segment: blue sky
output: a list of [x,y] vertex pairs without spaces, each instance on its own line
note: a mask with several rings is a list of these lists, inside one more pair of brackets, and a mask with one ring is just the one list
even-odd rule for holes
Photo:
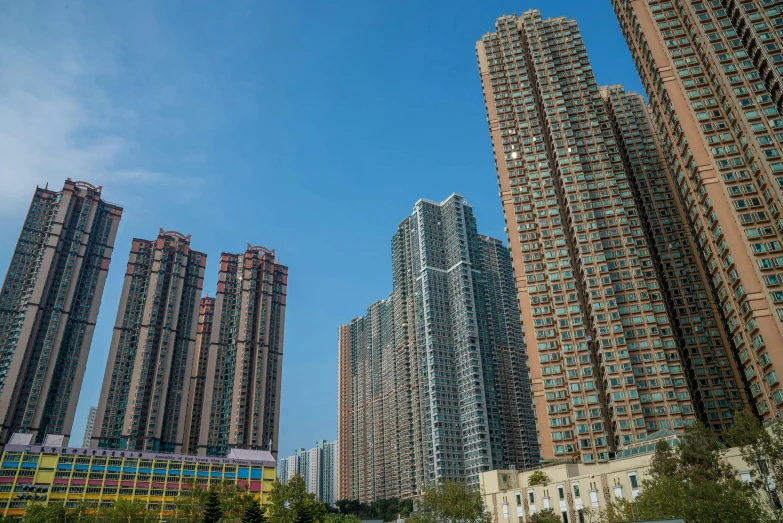
[[620,83],[635,91],[642,90],[608,0],[450,1],[188,1],[81,2],[77,0],[12,2],[0,1],[0,211],[0,270],[7,268],[34,186],[47,183],[59,189],[66,176],[104,185],[104,197],[125,207],[71,439],[80,442],[89,405],[97,404],[131,238],[154,238],[160,227],[193,235],[191,247],[209,253],[205,291],[214,292],[219,252],[242,252],[248,243],[275,248],[282,262],[290,267],[284,360],[280,445],[281,456],[336,436],[336,327],[363,313],[368,305],[391,292],[390,239],[419,197],[441,200],[457,191],[474,206],[480,232],[504,239],[503,221],[474,50],[475,41],[493,28],[496,17],[538,7],[544,15],[577,18],[599,83]]

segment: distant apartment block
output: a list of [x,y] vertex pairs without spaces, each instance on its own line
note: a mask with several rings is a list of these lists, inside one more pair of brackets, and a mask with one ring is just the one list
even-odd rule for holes
[[[754,408],[764,421],[783,415],[783,358],[783,155],[783,118],[780,114],[783,97],[783,29],[779,1],[718,1],[688,2],[681,0],[637,2],[611,1],[649,99],[650,122],[657,135],[657,144],[669,167],[668,185],[682,203],[682,214],[696,242],[731,342],[721,348],[736,355],[748,384]],[[728,396],[704,398],[709,412],[721,414],[721,403],[732,402]],[[699,358],[720,363],[724,355],[700,353]],[[730,423],[730,419],[719,417],[722,424]],[[707,379],[720,379],[713,373]],[[720,422],[711,418],[712,425]]]
[[93,431],[90,448],[100,448],[179,453],[183,452],[186,414],[196,342],[199,306],[207,255],[190,249],[190,236],[161,229],[156,240],[133,240],[96,418],[97,430]]
[[0,444],[5,444],[13,432],[35,434],[33,442],[40,443],[47,433],[64,434],[66,443],[71,435],[72,424],[122,209],[101,199],[101,187],[67,179],[61,192],[37,187],[22,228],[0,296]]
[[478,234],[472,210],[461,195],[453,195],[442,203],[419,199],[411,215],[401,223],[392,241],[393,295],[368,307],[367,314],[339,328],[338,359],[338,386],[337,499],[371,500],[415,496],[442,480],[466,481],[477,486],[480,471],[512,466],[523,468],[538,463],[539,457],[527,370],[527,361],[509,254],[500,241]]
[[688,228],[688,215],[672,184],[673,177],[656,136],[655,127],[640,97],[617,86],[598,88],[576,22],[565,18],[543,19],[536,9],[497,19],[495,32],[486,34],[477,44],[478,60],[522,318],[528,343],[533,392],[542,456],[546,459],[578,457],[583,463],[606,462],[619,452],[663,429],[679,429],[700,418],[718,431],[732,424],[733,411],[748,404],[741,376],[728,346],[731,330],[722,322],[704,260],[699,257],[700,248]]
[[336,442],[328,442],[324,440],[319,440],[314,448],[308,449],[301,448],[296,450],[295,455],[280,459],[277,468],[277,478],[283,485],[297,474],[302,477],[308,492],[313,494],[321,501],[329,505],[335,505],[335,494],[336,472],[335,461],[336,455],[335,450]]
[[196,447],[189,447],[187,452],[210,456],[222,456],[231,448],[261,449],[270,451],[277,458],[277,450],[288,268],[280,264],[273,251],[259,246],[248,245],[246,252],[238,254],[221,253],[216,298],[203,300],[199,331],[199,350],[192,380],[203,387],[203,392],[197,389],[193,402],[202,404],[200,415],[192,414],[188,438],[189,442],[198,442]]
[[91,439],[94,427],[97,410],[97,406],[91,406],[88,415],[82,442],[82,447],[88,447]]

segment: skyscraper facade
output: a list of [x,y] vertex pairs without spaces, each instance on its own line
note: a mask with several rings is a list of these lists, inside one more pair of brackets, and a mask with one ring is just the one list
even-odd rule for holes
[[190,236],[161,229],[156,240],[133,240],[96,418],[97,431],[93,433],[90,447],[181,453],[184,446],[186,413],[191,381],[191,366],[195,350],[199,306],[207,255],[190,249]]
[[215,298],[206,296],[201,299],[196,340],[196,350],[191,370],[191,382],[189,392],[189,397],[186,411],[185,432],[184,439],[186,446],[183,450],[185,454],[197,454],[204,402],[204,394],[206,386],[206,378],[208,373],[209,351],[211,342],[215,305]]
[[497,19],[496,30],[477,43],[477,55],[516,280],[518,296],[527,337],[538,430],[544,459],[579,456],[584,463],[607,461],[616,451],[661,429],[683,427],[705,413],[718,429],[731,422],[732,410],[743,405],[742,381],[730,356],[719,349],[728,336],[710,302],[709,285],[703,266],[692,260],[695,248],[679,225],[682,217],[677,202],[657,192],[657,181],[665,179],[665,171],[643,110],[634,105],[632,116],[619,109],[623,102],[632,105],[630,95],[598,89],[576,22],[562,18],[544,20],[536,10]]
[[703,422],[718,432],[730,429],[734,411],[748,406],[747,392],[735,357],[730,347],[728,331],[722,319],[717,300],[695,238],[690,231],[684,207],[679,199],[671,172],[665,161],[648,112],[641,95],[625,91],[620,85],[600,88],[626,167],[631,175],[629,180],[639,206],[640,216],[651,244],[651,252],[660,276],[664,297],[674,323],[674,331],[679,334],[679,347],[684,355],[685,373],[697,413]]
[[[527,365],[517,303],[513,294],[513,276],[508,251],[496,240],[478,235],[471,207],[457,194],[440,203],[422,199],[416,203],[412,215],[400,224],[392,243],[394,289],[389,299],[374,303],[363,316],[340,328],[339,357],[341,371],[338,406],[351,412],[339,412],[341,431],[337,438],[340,452],[350,452],[350,460],[338,457],[340,496],[363,501],[416,495],[432,484],[448,479],[476,484],[480,471],[512,465],[521,467],[535,464],[539,458],[530,399]],[[350,443],[338,440],[350,433]]]
[[352,472],[351,465],[353,436],[351,432],[352,422],[351,418],[353,399],[351,395],[352,388],[352,366],[350,345],[352,337],[351,336],[351,325],[340,325],[338,331],[338,381],[337,430],[338,438],[336,444],[336,500],[343,500],[352,499]]
[[198,437],[198,455],[222,456],[230,448],[268,449],[277,457],[286,296],[288,268],[280,264],[273,251],[259,246],[248,245],[246,253],[221,255],[217,292],[214,303],[213,317],[204,384],[201,419]]
[[783,389],[777,371],[783,372],[783,220],[780,215],[783,168],[780,145],[783,140],[783,119],[780,114],[783,97],[783,22],[777,2],[736,0],[694,2],[679,0],[611,1],[647,94],[653,125],[667,164],[671,166],[670,179],[683,203],[687,223],[695,237],[726,324],[731,343],[749,385],[754,409],[765,421],[783,413]]
[[40,443],[47,432],[70,436],[74,415],[122,209],[101,199],[101,187],[68,179],[60,192],[37,187],[23,226],[0,296],[0,443],[5,444],[13,432],[35,433],[34,441]]
[[336,501],[335,493],[336,479],[336,442],[329,442],[325,440],[319,440],[315,446],[320,449],[320,469],[319,473],[320,481],[320,485],[318,497],[324,503],[333,507]]
[[82,447],[86,447],[89,445],[94,427],[97,410],[97,406],[91,406],[88,415],[82,442]]

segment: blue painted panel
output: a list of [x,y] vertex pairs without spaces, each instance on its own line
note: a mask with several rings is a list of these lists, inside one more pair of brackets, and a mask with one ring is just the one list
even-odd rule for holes
[[245,467],[241,467],[239,468],[238,469],[238,477],[241,479],[248,479],[249,469]]
[[121,472],[121,468],[117,466],[109,466],[108,468],[108,472]]
[[75,470],[82,471],[87,471],[89,470],[89,466],[87,465],[82,465],[78,464],[76,465],[75,466]]
[[124,467],[123,468],[123,473],[136,473],[136,468]]
[[194,471],[190,470],[187,470],[183,471],[183,476],[187,476],[190,477],[194,476]]
[[258,468],[253,468],[251,471],[251,479],[261,479],[262,477],[262,470]]
[[226,473],[225,476],[226,479],[236,479],[236,473]]
[[37,463],[29,462],[22,462],[21,468],[31,469],[36,469],[37,467]]
[[206,471],[198,471],[197,475],[199,476],[197,477],[208,477],[209,473]]
[[151,474],[151,468],[143,467],[145,468],[139,468],[138,471],[139,474]]
[[19,464],[19,462],[3,462],[2,465],[3,468],[18,468]]

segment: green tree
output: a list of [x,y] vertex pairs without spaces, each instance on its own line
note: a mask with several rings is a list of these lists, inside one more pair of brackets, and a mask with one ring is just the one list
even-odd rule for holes
[[490,523],[491,518],[485,507],[481,494],[477,491],[470,490],[465,483],[459,483],[449,481],[437,485],[426,492],[423,497],[419,506],[419,510],[412,515],[410,519],[416,523]]
[[187,494],[183,494],[177,498],[174,503],[175,507],[173,513],[170,518],[171,523],[190,523],[202,520],[204,506],[207,494],[207,491],[199,486],[195,481],[191,481]]
[[528,485],[531,486],[546,485],[550,482],[550,478],[541,470],[537,470],[532,473],[528,479]]
[[253,500],[247,503],[244,510],[241,520],[242,523],[263,523],[265,519],[263,510],[260,506],[259,502],[255,498]]
[[154,523],[160,520],[159,514],[148,509],[145,503],[138,501],[116,500],[110,508],[100,509],[97,513],[96,520],[102,523]]
[[532,523],[562,523],[562,518],[558,515],[551,509],[547,509],[536,513],[532,516]]
[[353,514],[329,513],[324,517],[323,523],[360,523],[360,518]]
[[[783,420],[779,419],[772,422],[766,430],[751,411],[745,410],[735,415],[734,425],[729,434],[728,443],[739,448],[745,462],[754,467],[756,479],[770,501],[778,500],[780,491],[775,485],[783,485]],[[783,520],[783,512],[778,509],[778,517]]]
[[25,512],[21,523],[48,523],[58,521],[67,521],[67,516],[63,503],[51,503],[47,504],[42,502],[28,502],[25,507]]
[[296,474],[285,485],[275,481],[269,497],[269,504],[267,508],[267,517],[270,523],[295,523],[300,512],[305,511],[312,521],[323,521],[327,513],[325,505],[316,499],[314,495],[307,492],[303,478]]
[[607,509],[607,521],[627,521],[681,518],[690,523],[764,523],[771,521],[769,512],[758,498],[754,485],[745,483],[736,477],[736,471],[723,460],[726,450],[713,432],[699,422],[687,430],[678,447],[672,449],[664,440],[657,443],[650,469],[650,478],[643,481],[643,489],[635,501],[619,500]]
[[253,502],[257,502],[257,498],[251,493],[248,488],[243,488],[231,483],[225,483],[214,489],[217,493],[219,498],[224,520],[230,521],[235,520],[239,520],[243,515],[248,505]]
[[297,511],[294,518],[294,523],[313,523],[314,519],[312,514],[310,505],[302,505]]
[[204,506],[203,517],[203,523],[219,523],[223,515],[223,512],[221,508],[220,499],[218,493],[214,490],[209,490],[207,493]]

